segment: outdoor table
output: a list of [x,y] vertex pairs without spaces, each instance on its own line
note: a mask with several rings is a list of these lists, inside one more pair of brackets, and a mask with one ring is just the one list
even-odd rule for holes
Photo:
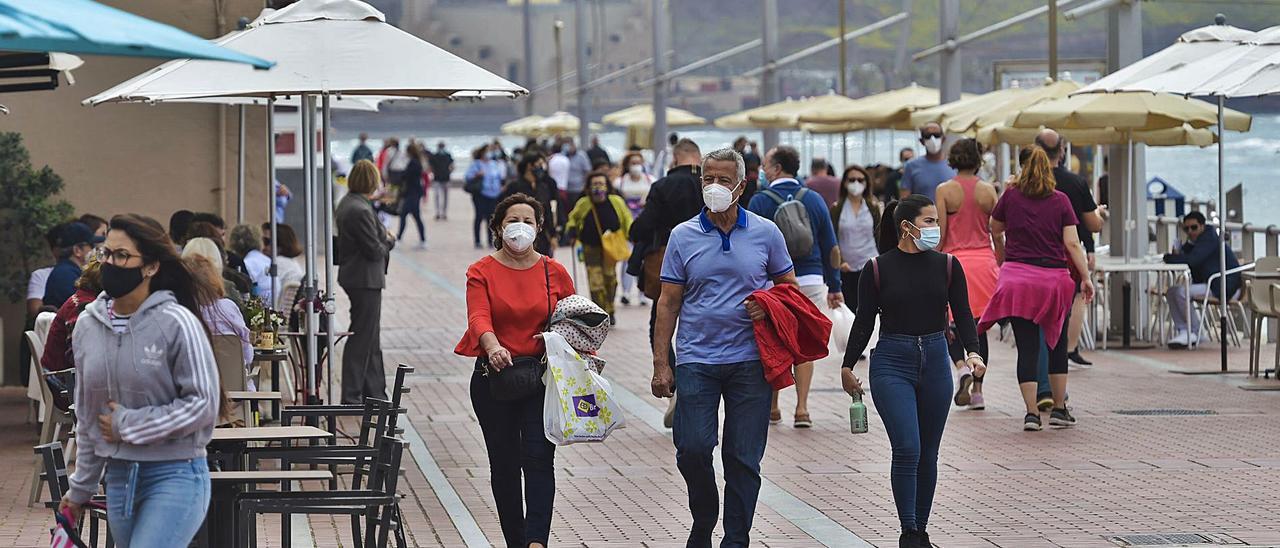
[[[279,393],[280,387],[279,368],[279,364],[290,359],[289,353],[286,346],[280,346],[268,349],[264,349],[254,348],[254,362],[270,362],[271,372],[272,391]],[[279,415],[280,403],[278,399],[271,402],[272,418],[276,419]]]
[[[1162,262],[1161,257],[1152,257],[1133,260],[1127,263],[1120,259],[1098,256],[1095,269],[1102,277],[1102,287],[1099,297],[1103,303],[1103,318],[1101,324],[1103,328],[1102,349],[1107,350],[1108,338],[1105,333],[1110,321],[1110,279],[1112,274],[1147,273],[1156,273],[1158,286],[1165,287],[1161,282],[1164,276],[1173,276],[1175,280],[1180,278],[1186,290],[1187,312],[1188,310],[1187,325],[1190,326],[1190,314],[1192,314],[1190,294],[1190,267],[1185,264],[1170,264]],[[1123,319],[1125,326],[1131,325],[1131,318],[1127,317]],[[1159,337],[1163,343],[1163,326],[1161,326]]]
[[[277,391],[227,391],[228,399],[234,402],[247,402],[250,410],[246,417],[246,422],[248,426],[258,426],[259,418],[259,402],[264,401],[272,402],[278,405],[281,399],[281,393]],[[253,422],[248,421],[253,418]]]
[[[322,429],[310,426],[269,426],[267,427],[215,428],[209,446],[217,453],[233,457],[217,460],[231,468],[227,470],[211,471],[211,480],[215,487],[203,534],[199,535],[203,545],[215,547],[232,546],[235,515],[234,498],[242,484],[249,483],[281,483],[282,489],[287,489],[289,481],[304,479],[330,480],[333,476],[327,471],[299,471],[304,472],[323,472],[326,476],[292,478],[289,471],[270,471],[264,475],[242,470],[243,450],[250,441],[278,441],[287,444],[293,440],[331,439],[333,435]],[[231,478],[241,477],[245,478],[256,476],[264,478],[260,481],[243,481],[235,482]],[[214,474],[221,476],[220,480],[214,481]],[[208,527],[211,522],[215,527]]]

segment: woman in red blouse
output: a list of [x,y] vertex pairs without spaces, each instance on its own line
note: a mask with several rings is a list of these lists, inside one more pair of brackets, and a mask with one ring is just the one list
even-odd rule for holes
[[80,277],[75,283],[76,293],[65,302],[57,312],[54,320],[50,325],[40,366],[49,371],[62,371],[75,367],[71,344],[71,334],[78,317],[88,304],[94,301],[102,290],[100,272],[100,262],[92,261],[84,269]]
[[[521,192],[499,202],[489,226],[498,250],[472,264],[467,272],[468,329],[455,349],[456,354],[477,358],[470,389],[472,403],[485,440],[491,471],[491,485],[504,537],[509,548],[544,547],[548,541],[555,487],[553,462],[555,446],[546,439],[543,428],[543,389],[521,400],[503,401],[493,399],[484,370],[486,362],[499,370],[511,365],[514,357],[540,357],[546,351],[540,336],[557,301],[576,292],[569,274],[561,264],[536,252],[531,244],[542,230],[543,208],[537,200]],[[520,481],[523,472],[523,499]]]

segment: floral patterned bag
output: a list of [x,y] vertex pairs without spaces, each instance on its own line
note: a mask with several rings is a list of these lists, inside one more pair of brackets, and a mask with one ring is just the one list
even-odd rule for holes
[[575,351],[560,334],[548,332],[542,334],[546,345],[547,366],[543,379],[547,388],[544,397],[544,431],[548,440],[558,445],[566,445],[575,443],[604,441],[613,430],[623,426],[624,421],[621,407],[613,400],[610,382],[590,369],[586,360]]

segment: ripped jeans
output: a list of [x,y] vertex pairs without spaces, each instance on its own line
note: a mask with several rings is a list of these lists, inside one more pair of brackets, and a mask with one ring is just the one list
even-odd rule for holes
[[110,460],[106,469],[107,506],[109,526],[116,546],[120,548],[166,548],[188,545],[200,529],[209,506],[210,494],[210,480],[207,462],[203,457],[187,460],[144,462]]

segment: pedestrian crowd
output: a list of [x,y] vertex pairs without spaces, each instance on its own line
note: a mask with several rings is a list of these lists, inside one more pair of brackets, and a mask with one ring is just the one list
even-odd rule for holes
[[[652,303],[649,330],[653,360],[652,395],[670,400],[663,422],[672,430],[676,465],[687,484],[692,523],[687,546],[709,546],[717,521],[723,522],[724,546],[747,546],[761,482],[760,467],[771,425],[784,422],[778,392],[795,385],[797,401],[788,418],[795,429],[814,426],[807,402],[816,360],[826,356],[832,330],[848,330],[840,375],[842,388],[857,397],[868,387],[892,448],[891,487],[902,529],[901,546],[931,546],[927,530],[937,479],[938,455],[951,406],[981,411],[992,329],[1011,331],[1017,349],[1016,378],[1026,406],[1021,429],[1067,428],[1078,424],[1069,407],[1068,370],[1091,365],[1079,352],[1082,318],[1094,296],[1094,238],[1106,215],[1079,176],[1066,167],[1065,140],[1049,128],[1023,149],[1014,175],[1006,181],[992,181],[991,155],[976,139],[947,137],[936,123],[919,128],[922,156],[903,148],[900,167],[847,165],[841,170],[816,157],[803,178],[798,150],[785,144],[763,151],[743,137],[729,147],[704,153],[696,142],[673,136],[656,165],[630,150],[614,165],[604,150],[580,151],[572,140],[530,141],[509,160],[498,142],[477,149],[466,179],[476,205],[476,247],[497,248],[468,269],[468,327],[455,352],[477,359],[471,395],[487,446],[500,521],[508,546],[545,546],[550,528],[555,446],[542,435],[542,391],[499,405],[489,400],[504,367],[538,362],[544,351],[539,336],[557,299],[576,293],[574,279],[554,256],[567,243],[571,261],[584,261],[590,297],[611,319],[617,303]],[[1216,272],[1217,233],[1194,211],[1183,221],[1188,240],[1164,260],[1191,264],[1194,298],[1218,290],[1203,283]],[[1198,317],[1184,314],[1173,343],[1185,347],[1197,342]],[[712,459],[715,447],[722,448],[724,493],[721,498]],[[868,385],[853,371],[869,357]],[[1185,307],[1184,293],[1170,292],[1170,303]],[[1239,279],[1229,280],[1228,291],[1238,291]],[[483,240],[478,226],[490,226]]]

